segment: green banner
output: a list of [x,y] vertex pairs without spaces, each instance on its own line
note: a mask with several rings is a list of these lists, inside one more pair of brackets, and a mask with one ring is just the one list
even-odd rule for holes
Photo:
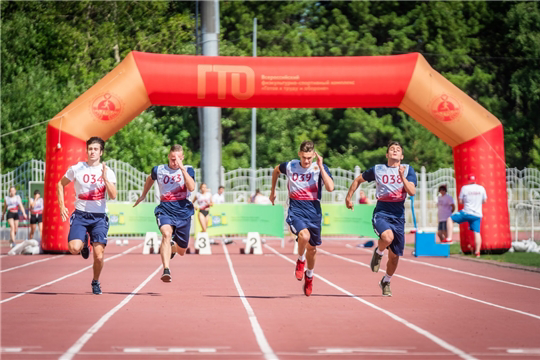
[[[245,204],[220,204],[210,207],[207,234],[211,236],[237,234],[246,234],[249,232],[258,232],[265,235],[275,236],[280,238],[284,238],[284,208],[280,205],[273,206],[269,205]],[[200,225],[197,217],[199,213],[195,213],[196,232],[200,232]]]
[[109,220],[110,225],[108,235],[131,234],[144,234],[147,232],[157,232],[159,235],[159,231],[154,214],[154,209],[159,204],[153,203],[140,203],[137,207],[133,208],[133,203],[117,203],[109,202],[107,205]]
[[322,235],[360,235],[370,237],[377,237],[373,229],[372,222],[371,220],[375,205],[360,204],[355,204],[354,211],[348,210],[344,204],[322,204]]

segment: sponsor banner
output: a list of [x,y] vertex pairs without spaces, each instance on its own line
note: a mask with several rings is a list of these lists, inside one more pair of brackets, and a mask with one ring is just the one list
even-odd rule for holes
[[156,221],[154,214],[154,209],[159,204],[153,203],[140,203],[137,207],[133,208],[133,203],[116,203],[108,202],[107,207],[110,227],[109,228],[108,235],[131,234],[144,234],[147,232],[155,232],[160,233]]
[[[237,234],[246,234],[250,232],[257,232],[261,234],[284,238],[284,218],[285,218],[283,205],[278,205],[272,206],[268,205],[246,204],[218,204],[209,208],[208,223],[207,234],[211,236]],[[201,228],[198,219],[198,211],[195,215],[196,232],[200,232]]]
[[322,204],[322,224],[321,235],[358,235],[377,238],[377,236],[374,232],[371,220],[375,205],[361,204],[355,204],[354,211],[348,210],[344,204]]

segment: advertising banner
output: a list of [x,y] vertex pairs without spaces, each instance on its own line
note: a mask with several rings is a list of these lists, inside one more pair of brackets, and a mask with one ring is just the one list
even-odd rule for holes
[[360,204],[362,205],[355,204],[354,211],[349,210],[342,204],[322,204],[322,227],[321,231],[322,235],[359,235],[377,238],[377,236],[374,232],[371,220],[375,205]]
[[154,214],[154,210],[157,205],[156,203],[141,203],[134,208],[132,203],[117,203],[109,202],[107,205],[109,220],[109,235],[130,234],[144,234],[147,232],[157,232],[159,235],[159,231]]
[[[207,232],[209,236],[237,234],[246,234],[249,232],[257,232],[261,234],[283,238],[284,236],[284,218],[285,218],[283,205],[268,206],[270,205],[244,204],[218,204],[209,208],[209,219]],[[200,228],[199,221],[195,218],[196,232],[200,232]]]

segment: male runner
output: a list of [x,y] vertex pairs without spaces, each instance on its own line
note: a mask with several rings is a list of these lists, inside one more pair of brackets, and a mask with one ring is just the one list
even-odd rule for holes
[[[297,237],[299,257],[296,264],[295,275],[299,282],[304,278],[304,268],[307,260],[307,267],[303,289],[306,296],[311,296],[313,285],[313,273],[316,255],[316,246],[322,245],[321,232],[321,222],[322,218],[320,202],[322,194],[322,184],[330,192],[334,190],[334,182],[327,166],[323,164],[323,158],[316,152],[312,141],[304,141],[301,145],[298,154],[300,160],[296,159],[276,166],[273,172],[271,192],[269,198],[273,206],[276,198],[275,187],[280,173],[286,175],[288,181],[289,199],[289,207],[286,221],[290,226],[291,230]],[[316,156],[316,162],[312,161]]]
[[414,196],[416,191],[417,179],[415,171],[411,166],[401,163],[403,156],[403,149],[399,142],[393,141],[388,144],[386,156],[388,160],[386,164],[378,164],[358,176],[351,185],[346,198],[346,207],[353,210],[352,196],[360,184],[366,181],[376,181],[376,193],[377,203],[373,215],[372,221],[374,229],[379,237],[378,245],[374,250],[370,267],[373,272],[378,272],[385,248],[389,250],[386,270],[386,274],[379,283],[383,296],[392,296],[390,285],[391,278],[397,268],[399,257],[403,255],[405,243],[405,231],[404,204],[407,194]]
[[152,185],[157,181],[161,196],[160,203],[154,211],[159,228],[162,234],[162,239],[160,251],[164,271],[160,279],[164,282],[172,282],[169,263],[176,253],[183,257],[189,244],[191,217],[194,213],[193,203],[188,199],[191,191],[195,190],[195,175],[194,170],[191,166],[183,164],[184,156],[182,145],[173,145],[168,155],[168,165],[161,165],[155,166],[146,181],[143,192],[134,205],[134,207],[144,200]]
[[[87,232],[90,237],[90,242],[93,248],[93,279],[91,284],[93,293],[97,295],[102,294],[99,279],[104,263],[104,251],[107,244],[107,235],[109,227],[109,220],[105,213],[106,209],[105,192],[112,201],[117,197],[116,177],[113,171],[100,161],[104,151],[105,141],[98,137],[92,137],[86,142],[88,159],[86,162],[80,162],[70,167],[57,186],[57,193],[62,221],[70,220],[70,230],[68,236],[68,248],[71,254],[80,254],[86,260],[89,256],[88,239]],[[76,195],[75,210],[70,217],[69,212],[64,203],[64,188],[73,180]]]

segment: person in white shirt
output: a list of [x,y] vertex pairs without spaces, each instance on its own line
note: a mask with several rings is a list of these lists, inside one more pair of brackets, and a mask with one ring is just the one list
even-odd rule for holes
[[207,227],[208,221],[209,209],[213,204],[212,199],[212,195],[205,183],[201,183],[199,188],[199,192],[195,196],[192,203],[196,204],[195,208],[199,210],[198,218],[201,228],[201,232],[207,232]]
[[[86,142],[88,159],[86,162],[80,162],[70,167],[62,179],[58,182],[57,193],[61,216],[63,222],[70,218],[70,230],[68,236],[68,248],[71,254],[80,254],[86,260],[89,256],[88,239],[87,232],[93,249],[93,256],[94,260],[93,269],[92,292],[97,295],[102,294],[99,279],[104,262],[104,251],[107,244],[107,235],[109,227],[109,220],[106,214],[106,192],[112,201],[117,197],[116,177],[113,171],[100,161],[104,151],[105,141],[98,137],[92,137]],[[69,211],[64,202],[64,187],[73,181],[76,195],[75,210],[69,217]]]
[[438,214],[438,235],[441,242],[446,242],[447,232],[447,219],[451,216],[455,209],[455,205],[452,196],[447,194],[447,189],[446,185],[441,185],[438,190],[440,194],[437,200]]
[[448,236],[445,242],[452,242],[453,228],[453,222],[459,223],[468,222],[470,230],[474,232],[475,244],[475,253],[476,257],[480,257],[481,246],[482,242],[480,231],[481,227],[482,213],[482,206],[487,200],[487,195],[484,187],[476,183],[475,175],[469,175],[469,184],[462,187],[459,197],[459,202],[464,205],[462,210],[448,218],[447,225]]
[[253,198],[253,203],[256,204],[264,205],[268,205],[272,204],[272,203],[269,198],[261,193],[260,189],[256,189],[255,195]]
[[44,206],[43,202],[43,198],[41,198],[39,190],[34,190],[34,197],[30,199],[29,204],[30,211],[31,215],[30,220],[30,230],[29,239],[33,239],[34,234],[36,229],[36,224],[39,228],[40,235],[41,237],[43,227],[42,220],[42,215]]
[[218,191],[217,193],[212,196],[212,202],[215,204],[220,204],[225,203],[225,197],[224,193],[225,189],[224,186],[219,186]]
[[16,233],[17,235],[19,220],[19,209],[21,210],[23,215],[24,220],[27,216],[20,196],[16,194],[16,189],[13,185],[9,190],[9,196],[5,197],[4,208],[2,214],[2,220],[6,211],[7,213],[6,219],[10,227],[10,248],[15,246]]

